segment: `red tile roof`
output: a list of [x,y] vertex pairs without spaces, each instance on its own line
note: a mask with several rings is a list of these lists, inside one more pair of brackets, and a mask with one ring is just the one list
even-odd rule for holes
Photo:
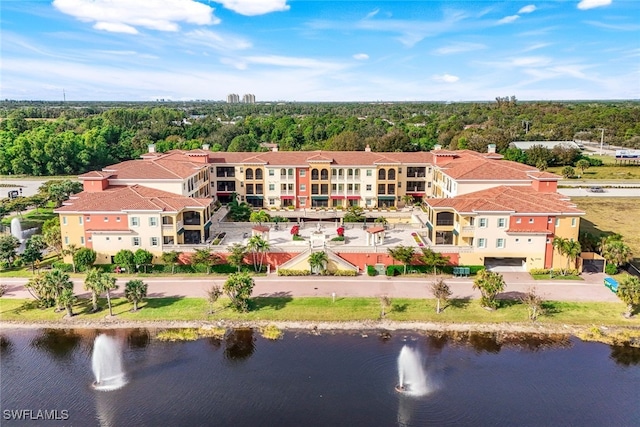
[[192,198],[138,185],[131,186],[112,186],[100,192],[82,192],[75,195],[61,207],[54,212],[119,212],[133,210],[143,210],[169,212],[177,212],[186,208],[202,209],[210,205],[212,199],[206,198]]
[[438,166],[446,175],[457,180],[521,180],[532,181],[528,174],[531,173],[539,172],[537,168],[512,161],[502,160],[486,153],[480,153],[468,150],[455,151],[456,155],[450,159],[442,159],[438,161]]
[[529,186],[500,186],[451,198],[443,198],[425,199],[425,203],[434,208],[451,208],[460,213],[497,212],[530,213],[551,214],[555,213],[583,215],[585,213],[580,210],[564,196],[557,193],[551,193],[539,192]]

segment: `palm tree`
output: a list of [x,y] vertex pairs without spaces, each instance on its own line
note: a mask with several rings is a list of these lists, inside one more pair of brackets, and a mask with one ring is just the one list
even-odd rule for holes
[[423,263],[428,266],[433,266],[434,270],[434,278],[437,274],[437,268],[447,265],[449,263],[450,257],[444,256],[439,252],[437,252],[429,248],[422,248],[422,255],[420,258]]
[[615,240],[606,243],[604,247],[602,255],[608,263],[613,263],[618,267],[623,264],[624,264],[632,259],[633,255],[631,248],[627,245],[621,240]]
[[109,309],[109,315],[113,317],[111,300],[110,291],[118,288],[118,285],[116,283],[116,278],[107,273],[103,273],[101,281],[103,288],[106,292],[108,305]]
[[70,244],[64,249],[62,251],[63,256],[71,256],[71,261],[74,274],[76,272],[75,257],[76,253],[81,249],[74,244]]
[[250,215],[250,222],[261,224],[264,222],[268,222],[271,220],[271,216],[265,211],[261,210],[257,212],[252,212]]
[[165,252],[163,253],[161,258],[164,263],[172,265],[172,269],[171,273],[175,275],[175,266],[178,265],[180,256],[180,252],[175,251],[171,251],[169,252]]
[[553,240],[552,244],[553,248],[557,251],[560,256],[565,256],[565,251],[567,239],[560,237],[555,237]]
[[60,302],[60,296],[65,289],[69,289],[73,290],[73,284],[70,280],[70,275],[58,269],[55,269],[45,274],[45,281],[46,285],[50,290],[50,294],[52,294],[56,301],[56,311],[61,311]]
[[632,317],[634,312],[640,304],[640,279],[633,276],[629,276],[620,283],[617,291],[617,295],[627,306],[627,312],[624,317]]
[[318,251],[310,254],[308,259],[310,267],[311,273],[315,271],[318,273],[323,270],[324,270],[325,266],[328,261],[328,257],[326,252],[322,251]]
[[65,308],[67,312],[68,317],[73,317],[73,306],[77,301],[77,297],[73,294],[73,289],[65,288],[60,294],[58,298],[58,304]]
[[567,257],[567,271],[569,270],[570,264],[572,261],[575,265],[577,259],[581,253],[581,245],[579,242],[572,239],[567,239],[565,242],[564,253]]
[[92,295],[92,311],[97,313],[98,309],[98,299],[101,294],[105,291],[102,287],[102,283],[101,278],[102,272],[95,268],[93,268],[87,272],[87,274],[84,283],[85,290],[91,291]]
[[413,203],[414,202],[414,198],[412,195],[407,194],[403,195],[401,199],[406,204],[404,205],[409,205]]
[[387,252],[393,259],[403,264],[404,266],[404,274],[406,274],[407,266],[412,260],[414,256],[414,247],[399,245],[394,248],[388,248]]
[[138,303],[142,301],[147,296],[147,292],[148,286],[142,280],[137,279],[128,281],[125,285],[125,297],[129,302],[133,303],[133,310],[134,312],[138,310]]
[[249,240],[247,244],[247,249],[252,252],[253,263],[255,271],[257,272],[261,271],[264,260],[265,254],[270,250],[270,244],[264,239],[259,235],[253,235]]

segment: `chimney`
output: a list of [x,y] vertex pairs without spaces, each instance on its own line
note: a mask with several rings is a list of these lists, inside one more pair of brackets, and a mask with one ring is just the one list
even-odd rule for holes
[[433,150],[440,150],[442,147],[443,146],[439,144],[435,144],[433,148]]
[[364,151],[367,152],[371,152],[371,148],[369,144],[367,144]]
[[207,151],[210,149],[210,145],[208,144],[203,144],[202,146],[202,150]]
[[496,144],[488,144],[488,153],[496,153]]
[[278,152],[278,146],[276,143],[272,148],[272,152]]
[[150,153],[154,153],[156,152],[155,145],[156,144],[148,144],[148,152]]

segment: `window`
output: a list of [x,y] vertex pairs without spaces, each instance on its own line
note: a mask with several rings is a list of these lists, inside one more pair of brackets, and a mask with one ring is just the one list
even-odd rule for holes
[[529,244],[533,242],[532,238],[528,238],[527,240],[527,244],[528,242]]
[[132,227],[136,227],[139,226],[139,218],[137,217],[131,217],[131,225]]
[[484,238],[479,238],[477,244],[478,242],[478,248],[485,248],[486,246],[486,239]]
[[552,217],[548,218],[548,223],[551,224],[552,222],[552,218],[550,218]]
[[555,220],[555,226],[558,227],[560,222],[560,220],[561,219],[557,218]]
[[487,226],[487,218],[479,218],[479,227],[482,228],[486,228]]
[[121,218],[120,217],[116,217],[116,222],[120,222],[121,220]]
[[533,224],[534,222],[534,218],[529,218],[529,224]]
[[370,169],[366,170],[366,175],[367,177],[371,177],[372,175],[372,171],[373,170]]
[[90,242],[92,242],[92,237],[88,237],[87,241]]
[[275,205],[275,199],[273,198],[269,198],[269,205]]
[[156,237],[151,237],[150,242],[151,242],[151,246],[158,246],[158,238]]
[[506,224],[506,219],[504,218],[498,218],[498,228],[505,228]]
[[275,191],[275,184],[269,184],[269,191]]
[[503,238],[499,238],[497,239],[496,240],[496,248],[504,248],[505,246],[505,239]]
[[402,172],[402,168],[398,168],[398,174],[401,174]]
[[67,225],[67,218],[68,217],[64,216],[63,215],[62,220],[63,225]]
[[78,217],[79,223],[81,226],[83,223],[83,217],[81,216]]
[[105,239],[107,241],[111,240],[109,239],[111,238],[107,236]]
[[65,236],[64,241],[65,245],[68,245],[69,244],[69,240],[68,236]]
[[373,190],[372,189],[372,185],[371,184],[367,184],[366,186],[366,190],[369,191]]
[[89,216],[87,216],[85,220],[86,222],[90,222],[91,217]]
[[122,239],[122,238],[120,235],[118,238],[118,241],[121,241]]
[[163,236],[163,244],[167,245],[171,245],[174,244],[174,240],[173,236]]
[[572,227],[576,227],[577,222],[576,218],[572,218],[571,221],[571,225]]
[[83,244],[85,243],[85,239],[82,235],[80,238],[80,243]]
[[301,184],[300,187],[300,192],[306,192],[306,186],[305,184]]
[[521,223],[521,218],[516,218],[516,223],[519,224]]
[[519,237],[518,239],[517,237],[515,240],[515,243],[519,243],[520,241]]
[[133,246],[140,246],[140,237],[134,237],[133,236],[132,241]]
[[153,227],[157,226],[158,224],[157,218],[155,217],[149,217],[149,225]]
[[306,170],[302,169],[299,172],[299,176],[301,177],[305,177],[306,175]]
[[550,244],[551,243],[551,239],[547,238],[546,241],[547,244]]
[[109,220],[109,218],[108,217],[104,217],[104,222],[108,222]]
[[273,169],[269,169],[269,176],[275,176],[275,170]]

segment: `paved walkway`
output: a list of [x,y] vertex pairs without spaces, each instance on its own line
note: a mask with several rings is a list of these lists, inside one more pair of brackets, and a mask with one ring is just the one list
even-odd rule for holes
[[[337,277],[279,277],[274,274],[264,277],[256,277],[253,296],[330,297],[335,292],[337,297],[374,297],[385,295],[394,298],[432,298],[429,288],[432,278],[410,278],[377,276]],[[584,281],[540,280],[533,280],[528,273],[503,273],[507,286],[502,298],[518,298],[531,287],[535,286],[538,293],[548,300],[583,301],[600,301],[619,302],[618,298],[603,285],[603,274],[584,274]],[[206,297],[206,291],[214,284],[223,285],[225,277],[197,278],[177,277],[150,277],[142,279],[149,285],[148,291],[149,297]],[[453,298],[479,298],[480,294],[472,289],[472,280],[468,278],[447,278],[446,282],[453,292]],[[9,286],[4,298],[29,298],[30,295],[23,285],[27,282],[27,278],[2,278],[0,282]],[[75,291],[80,296],[88,296],[81,279],[74,279]],[[119,288],[114,294],[120,295],[128,278],[118,280]]]

